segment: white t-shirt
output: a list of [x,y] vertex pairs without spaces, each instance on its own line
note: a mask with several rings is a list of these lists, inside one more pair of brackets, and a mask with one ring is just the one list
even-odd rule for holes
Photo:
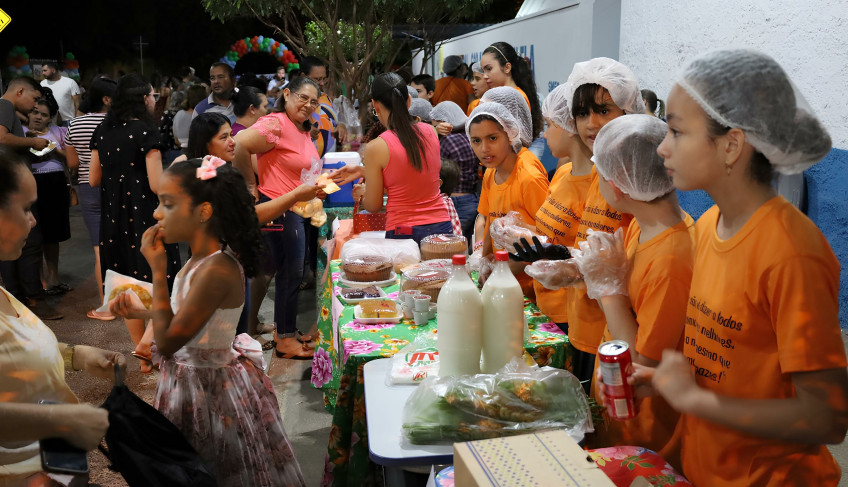
[[59,106],[59,112],[63,121],[70,120],[76,116],[73,96],[81,94],[80,88],[73,79],[67,77],[61,76],[59,80],[55,81],[51,81],[47,79],[41,80],[41,86],[50,87]]
[[173,121],[173,128],[172,128],[174,137],[179,142],[181,149],[186,149],[188,145],[189,133],[193,113],[186,110],[181,110],[175,114]]

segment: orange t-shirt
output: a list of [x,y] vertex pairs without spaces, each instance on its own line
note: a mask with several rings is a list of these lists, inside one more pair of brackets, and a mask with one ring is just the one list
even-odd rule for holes
[[[694,220],[687,214],[684,220],[660,233],[646,242],[640,243],[641,229],[637,221],[632,221],[624,238],[629,266],[628,289],[630,302],[638,326],[634,349],[640,354],[657,361],[661,361],[663,349],[682,350],[682,340],[692,272],[694,248]],[[622,422],[605,415],[604,426],[597,429],[596,434],[599,447],[626,445],[642,446],[655,451],[679,469],[679,442],[671,441],[680,416],[661,396],[641,398],[637,417]],[[592,396],[598,399],[597,381],[592,382]],[[603,341],[615,339],[605,327]],[[595,368],[599,367],[599,360],[596,356]]]
[[[550,184],[549,192],[545,201],[535,215],[535,224],[539,233],[548,237],[548,242],[569,247],[573,246],[580,217],[582,213],[588,189],[596,170],[593,165],[589,174],[578,176],[571,175],[572,163],[569,162],[557,169]],[[557,323],[564,323],[568,321],[566,305],[566,296],[568,288],[549,290],[534,279],[533,283],[537,305],[543,313]]]
[[[537,157],[525,148],[521,148],[514,168],[508,179],[503,184],[496,184],[494,180],[495,170],[487,169],[484,176],[478,206],[478,212],[486,217],[486,233],[493,219],[504,216],[510,211],[515,211],[519,213],[523,221],[532,225],[535,221],[535,215],[544,202],[548,192],[548,179],[543,167]],[[532,279],[524,273],[516,277],[521,285],[525,295],[532,295]],[[504,250],[498,248],[494,250]]]
[[452,101],[465,111],[468,106],[468,96],[473,94],[473,89],[470,83],[464,79],[451,76],[446,76],[436,80],[434,94],[431,101],[434,106],[443,101]]
[[[778,399],[795,397],[791,373],[846,368],[846,357],[840,334],[838,293],[840,265],[824,236],[815,224],[782,197],[776,196],[760,207],[737,234],[726,240],[720,240],[715,231],[720,212],[716,206],[708,210],[696,223],[695,263],[686,318],[684,352],[695,370],[698,385],[721,395],[747,399]],[[756,437],[689,415],[682,415],[682,457],[684,474],[694,485],[750,486],[837,485],[841,470],[824,445],[811,445]]]
[[[606,325],[605,317],[597,301],[587,296],[585,286],[574,286],[567,295],[567,310],[569,321],[569,341],[577,349],[588,354],[596,354]],[[573,248],[578,248],[578,243],[586,240],[588,229],[612,233],[621,227],[626,231],[629,224],[632,219],[632,215],[620,213],[610,207],[601,194],[599,188],[599,177],[595,172],[587,194],[585,206],[582,213]]]
[[476,98],[469,103],[466,112],[467,116],[470,116],[474,109],[478,106],[480,102],[480,98]]

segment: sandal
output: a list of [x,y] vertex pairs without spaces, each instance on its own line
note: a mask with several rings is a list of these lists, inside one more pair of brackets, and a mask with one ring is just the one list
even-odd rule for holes
[[116,316],[110,313],[106,312],[100,312],[94,309],[92,309],[86,313],[86,317],[97,320],[104,321],[112,321],[116,319]]
[[317,337],[310,335],[312,334],[305,334],[299,330],[297,330],[296,333],[296,339],[303,344],[308,344],[315,341]]
[[304,344],[301,344],[301,350],[298,352],[282,352],[275,347],[274,352],[276,357],[279,358],[295,360],[312,360],[314,354],[314,350],[308,350]]
[[268,351],[275,348],[276,346],[276,341],[272,340],[269,340],[262,344],[262,350],[264,351]]
[[56,296],[64,294],[73,290],[68,284],[63,282],[59,282],[59,283],[53,286],[48,289],[44,290],[44,294],[48,296]]
[[159,369],[159,365],[152,362],[152,356],[142,354],[134,351],[130,354],[141,362],[141,373],[146,374],[152,373],[154,369]]

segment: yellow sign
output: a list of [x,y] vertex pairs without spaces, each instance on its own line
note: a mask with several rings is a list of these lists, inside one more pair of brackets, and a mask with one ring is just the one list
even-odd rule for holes
[[2,31],[11,21],[11,17],[5,12],[1,10],[0,11],[0,31]]

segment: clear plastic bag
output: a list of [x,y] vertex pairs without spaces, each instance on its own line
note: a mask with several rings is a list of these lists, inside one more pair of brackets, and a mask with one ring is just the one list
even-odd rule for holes
[[408,400],[403,410],[403,428],[405,436],[413,444],[449,443],[523,434],[550,429],[564,429],[576,441],[581,441],[585,433],[593,431],[590,408],[586,395],[577,378],[568,371],[548,367],[528,366],[515,358],[496,374],[480,374],[472,376],[427,377]]
[[548,289],[555,290],[575,285],[584,281],[575,258],[564,260],[539,260],[525,267],[524,272],[538,282],[544,287]]
[[385,239],[357,238],[346,242],[341,251],[340,256],[341,260],[347,260],[352,258],[370,256],[380,256],[392,261],[395,271],[399,272],[403,267],[420,262],[420,249],[414,240],[410,239]]
[[490,227],[490,232],[493,243],[496,248],[503,249],[511,252],[515,250],[513,244],[519,242],[523,237],[531,242],[533,235],[537,237],[541,243],[547,242],[547,237],[543,235],[538,235],[535,227],[524,222],[518,212],[512,211],[503,217],[494,219]]
[[[292,206],[291,211],[304,218],[311,218],[310,224],[319,228],[327,222],[327,215],[323,208],[323,201],[318,198],[313,199],[305,202],[299,202]],[[303,169],[301,172],[301,183],[309,185],[315,185],[318,181],[322,174],[323,165],[321,160],[312,158],[310,169]]]
[[439,367],[439,357],[436,345],[436,336],[431,333],[421,333],[409,344],[392,356],[392,366],[387,377],[387,385],[406,384],[418,384],[428,377],[438,376]]

